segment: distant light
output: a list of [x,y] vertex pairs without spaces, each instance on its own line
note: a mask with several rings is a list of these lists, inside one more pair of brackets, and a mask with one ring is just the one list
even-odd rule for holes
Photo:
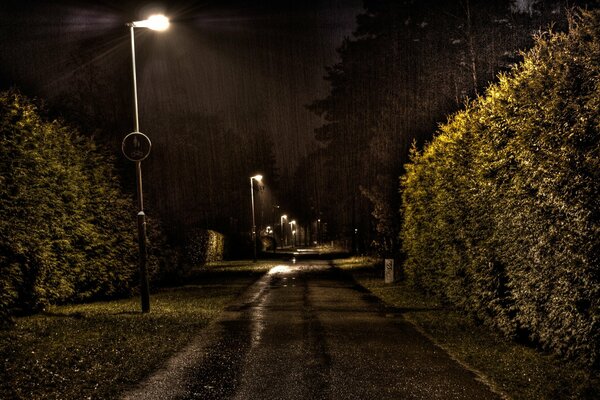
[[281,219],[287,219],[288,218],[287,215],[285,215],[285,214],[281,216]]
[[256,175],[250,178],[253,179],[257,181],[258,182],[262,182],[260,181],[264,178],[263,177],[262,175]]
[[162,15],[151,15],[148,19],[140,21],[136,21],[130,24],[134,27],[143,28],[147,28],[158,31],[162,31],[167,30],[170,24],[169,20],[166,16]]

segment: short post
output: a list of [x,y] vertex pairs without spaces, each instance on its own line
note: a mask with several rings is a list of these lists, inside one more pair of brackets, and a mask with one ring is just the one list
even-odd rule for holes
[[385,259],[384,264],[384,279],[385,283],[392,283],[396,282],[399,278],[399,270],[395,264],[395,263],[394,259]]

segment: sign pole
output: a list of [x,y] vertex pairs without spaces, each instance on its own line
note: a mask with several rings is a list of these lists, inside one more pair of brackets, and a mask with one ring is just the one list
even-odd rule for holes
[[[134,124],[135,132],[127,136],[123,141],[123,150],[125,154],[127,137],[132,137],[133,152],[124,155],[136,162],[136,179],[137,187],[138,207],[139,211],[137,215],[138,237],[140,282],[141,302],[142,312],[147,314],[150,310],[149,287],[147,268],[146,229],[146,223],[143,202],[142,175],[141,162],[149,153],[151,145],[149,139],[139,132],[138,102],[137,89],[135,49],[135,36],[134,27],[132,24],[130,28],[132,59],[133,94],[134,100]],[[146,154],[144,154],[143,139],[138,136],[141,135],[147,139],[148,145]]]

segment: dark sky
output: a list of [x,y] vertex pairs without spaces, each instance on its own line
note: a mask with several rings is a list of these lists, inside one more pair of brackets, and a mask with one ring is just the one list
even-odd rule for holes
[[0,87],[17,86],[27,94],[51,99],[69,92],[76,85],[91,86],[87,109],[106,107],[93,99],[112,98],[115,104],[121,104],[131,96],[129,89],[122,84],[129,79],[129,35],[124,23],[133,19],[143,19],[153,12],[164,11],[173,19],[172,27],[162,34],[139,29],[135,35],[138,54],[138,87],[140,96],[141,130],[151,136],[155,145],[172,139],[169,120],[183,120],[191,114],[217,115],[230,128],[249,132],[256,129],[266,129],[274,140],[278,166],[283,170],[289,169],[313,145],[313,128],[320,124],[320,120],[305,109],[305,105],[328,94],[328,85],[323,79],[325,67],[336,62],[336,49],[353,30],[356,15],[361,11],[361,0],[281,1],[159,2],[112,1],[3,1],[0,5]]

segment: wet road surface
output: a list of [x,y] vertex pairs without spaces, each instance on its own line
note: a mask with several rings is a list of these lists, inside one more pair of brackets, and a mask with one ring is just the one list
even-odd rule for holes
[[304,264],[300,265],[283,265],[275,268],[253,285],[239,301],[228,309],[220,320],[201,333],[186,349],[169,361],[167,366],[153,375],[143,384],[125,395],[125,399],[407,399],[500,399],[498,395],[432,343],[398,315],[389,314],[344,272],[324,264]]

